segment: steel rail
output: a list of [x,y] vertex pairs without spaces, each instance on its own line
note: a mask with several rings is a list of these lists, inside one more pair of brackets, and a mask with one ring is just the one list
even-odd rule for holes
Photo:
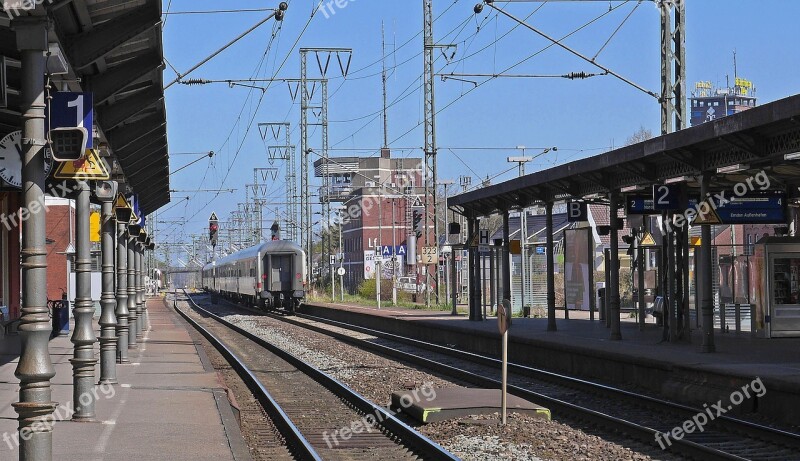
[[[323,459],[301,433],[269,392],[260,382],[253,372],[244,364],[242,360],[217,337],[180,309],[174,308],[178,313],[209,341],[226,359],[245,383],[265,410],[286,440],[288,445],[295,456],[302,460],[320,461]],[[191,298],[187,295],[188,301],[198,307]]]
[[425,459],[448,460],[458,460],[460,459],[436,443],[401,421],[389,411],[371,402],[336,379],[261,338],[199,306],[187,293],[186,295],[194,309],[204,314],[273,353],[316,381],[339,397],[346,401],[363,414],[376,414],[376,423],[383,429],[397,437],[407,446]]
[[[563,386],[576,387],[584,391],[609,394],[614,398],[621,398],[639,403],[644,403],[686,418],[696,415],[702,410],[597,383],[517,364],[509,363],[509,367],[518,374],[555,383]],[[356,339],[349,336],[280,316],[275,316],[282,320],[350,343],[446,373],[469,382],[486,387],[500,385],[498,381],[422,357],[386,346]],[[588,409],[526,389],[510,385],[508,391],[525,399],[547,402],[545,406],[585,419],[589,419],[606,424],[610,422],[628,431],[650,444],[654,443],[657,430]],[[483,365],[499,366],[499,360],[473,353],[460,351],[451,348],[333,320],[321,318],[305,314],[295,314],[300,317],[341,328],[392,340]],[[721,415],[713,421],[724,424],[724,431],[744,434],[748,437],[792,447],[800,447],[800,435],[728,416]],[[748,459],[683,439],[673,442],[673,447],[682,454],[703,459]]]
[[[619,397],[658,406],[665,410],[685,412],[683,416],[690,417],[704,410],[679,403],[629,391],[611,386],[524,365],[508,362],[509,370],[528,377],[547,380],[562,385],[567,385],[589,391],[611,393]],[[294,313],[299,317],[399,342],[484,365],[500,367],[502,361],[491,357],[464,351],[460,351],[449,347],[410,338],[343,322],[300,313]],[[715,417],[714,422],[721,422],[731,425],[725,429],[746,433],[751,437],[755,437],[779,443],[793,442],[800,449],[800,434],[765,426],[749,421],[725,415]],[[293,322],[293,324],[306,327],[303,323]]]

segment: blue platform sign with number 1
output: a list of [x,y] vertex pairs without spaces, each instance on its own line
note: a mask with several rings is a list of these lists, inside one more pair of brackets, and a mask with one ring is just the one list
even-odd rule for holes
[[93,124],[93,94],[89,92],[58,92],[53,94],[49,109],[49,129],[57,128],[80,127],[86,128],[89,134],[88,139],[87,148],[93,148],[93,138],[92,134]]

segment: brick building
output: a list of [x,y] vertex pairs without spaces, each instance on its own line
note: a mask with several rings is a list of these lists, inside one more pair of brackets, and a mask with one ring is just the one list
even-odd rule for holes
[[[424,273],[423,266],[417,266],[414,256],[428,241],[434,247],[433,224],[429,222],[427,240],[421,228],[425,223],[418,224],[418,232],[414,232],[414,205],[432,204],[432,199],[425,198],[423,183],[423,160],[419,158],[392,158],[388,149],[383,149],[379,157],[340,157],[315,161],[315,175],[320,178],[329,175],[330,191],[320,190],[320,201],[330,201],[332,210],[338,210],[342,227],[342,249],[337,251],[338,243],[334,243],[334,251],[343,254],[342,264],[346,271],[344,282],[347,290],[354,291],[365,278],[373,278],[376,270],[376,255],[383,255],[382,262],[384,278],[390,279],[396,262],[396,276],[412,276],[419,272]],[[434,269],[432,264],[429,269],[432,275]]]
[[47,296],[49,300],[61,299],[63,293],[68,293],[70,299],[75,296],[70,290],[69,276],[71,263],[71,256],[74,252],[74,233],[75,207],[74,201],[67,199],[47,197],[46,202],[48,210],[46,216],[47,262],[48,267],[47,278]]

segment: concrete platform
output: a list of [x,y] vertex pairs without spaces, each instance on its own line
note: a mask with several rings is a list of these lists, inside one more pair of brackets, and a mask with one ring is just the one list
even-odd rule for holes
[[[515,318],[509,333],[509,361],[577,376],[596,379],[612,384],[630,386],[651,391],[664,397],[694,405],[710,404],[730,397],[731,393],[760,378],[766,388],[766,394],[757,399],[749,399],[733,410],[741,414],[758,413],[768,418],[800,425],[800,417],[794,409],[800,408],[800,339],[760,339],[744,333],[721,333],[718,329],[715,335],[716,353],[701,353],[702,336],[699,330],[692,331],[691,342],[679,343],[662,342],[662,330],[653,323],[648,323],[642,332],[633,321],[621,321],[622,341],[610,341],[610,330],[602,323],[579,317],[586,313],[570,312],[571,319],[565,320],[560,310],[556,332],[546,332],[547,319],[531,319]],[[479,322],[471,322],[464,316],[451,316],[447,313],[407,309],[384,309],[336,304],[314,303],[314,306],[303,306],[302,313],[353,323],[434,343],[454,346],[459,349],[495,357],[500,356],[500,338],[495,317]]]
[[[391,405],[392,409],[401,411],[422,423],[429,423],[459,418],[472,415],[481,415],[497,413],[501,411],[501,391],[497,389],[448,388],[435,389],[435,394],[430,400],[416,391],[402,391],[393,393],[391,397]],[[513,395],[507,395],[507,411],[512,412],[523,413],[549,420],[551,416],[550,410]]]
[[[98,386],[97,421],[92,423],[77,423],[69,421],[69,410],[72,406],[72,367],[68,359],[72,357],[73,346],[68,337],[58,337],[50,340],[50,350],[56,373],[52,381],[53,400],[60,404],[57,414],[62,415],[53,428],[53,460],[176,461],[212,460],[219,461],[250,461],[249,451],[240,432],[225,390],[201,346],[196,345],[183,321],[157,297],[147,301],[151,328],[137,349],[129,350],[130,365],[117,365],[118,384],[114,386]],[[7,442],[2,434],[14,435],[17,431],[17,415],[10,404],[18,400],[18,381],[14,375],[19,355],[19,336],[0,338],[0,460],[18,460],[18,448],[13,441]],[[99,360],[99,344],[95,354]],[[99,363],[95,373],[99,379]],[[95,322],[97,337],[99,332]]]

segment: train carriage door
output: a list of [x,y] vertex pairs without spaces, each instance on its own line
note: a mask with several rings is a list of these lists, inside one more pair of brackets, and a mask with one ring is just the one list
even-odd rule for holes
[[279,291],[283,292],[292,290],[293,264],[292,255],[272,255],[271,260],[271,291],[275,292]]

